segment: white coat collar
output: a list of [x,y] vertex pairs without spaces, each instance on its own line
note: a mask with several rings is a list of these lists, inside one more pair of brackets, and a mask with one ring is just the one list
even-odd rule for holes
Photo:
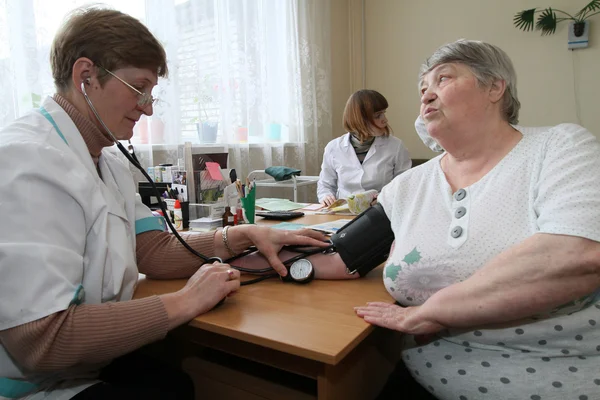
[[42,104],[42,105],[54,120],[67,142],[68,146],[71,150],[80,160],[91,173],[99,179],[100,179],[96,171],[96,167],[93,161],[86,144],[77,128],[72,120],[62,107],[57,103],[51,97],[47,97]]
[[[377,147],[385,146],[388,140],[388,137],[380,136],[376,137],[371,147],[375,146]],[[346,133],[342,138],[341,143],[342,147],[347,148],[347,147],[351,147],[350,135],[352,135],[350,133]]]
[[[377,153],[377,149],[381,147],[386,145],[390,137],[378,136],[380,137],[375,137],[375,139],[364,159],[363,164],[375,154]],[[350,137],[351,133],[348,133],[342,137],[341,144],[345,152],[349,154],[350,150],[354,153],[354,149],[351,144]]]
[[102,181],[96,169],[96,166],[89,152],[89,150],[82,136],[72,120],[62,107],[51,98],[47,97],[42,105],[50,115],[60,130],[66,141],[69,149],[82,163],[86,168],[97,184],[108,204],[110,212],[122,218],[126,219],[126,214],[124,208],[124,201],[115,194],[118,193],[118,186],[115,182],[111,172],[105,164],[104,156],[100,159],[99,166],[107,182]]

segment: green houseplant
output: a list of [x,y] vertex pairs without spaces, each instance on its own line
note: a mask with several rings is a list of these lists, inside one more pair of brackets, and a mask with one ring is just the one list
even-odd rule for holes
[[[561,10],[550,8],[540,9],[534,8],[521,11],[514,15],[513,23],[516,27],[524,31],[541,30],[541,35],[549,35],[555,33],[557,24],[568,19],[574,22],[574,33],[576,37],[580,37],[584,33],[585,21],[590,17],[600,13],[600,0],[593,0],[581,9],[580,11],[573,15]],[[537,20],[534,27],[535,13],[539,13]],[[557,16],[558,12],[561,16]]]

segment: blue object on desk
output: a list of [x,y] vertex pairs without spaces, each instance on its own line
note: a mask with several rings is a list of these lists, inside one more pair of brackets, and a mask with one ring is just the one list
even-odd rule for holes
[[282,222],[281,223],[274,225],[269,226],[272,228],[286,230],[297,230],[302,229],[306,227],[306,225],[298,223]]

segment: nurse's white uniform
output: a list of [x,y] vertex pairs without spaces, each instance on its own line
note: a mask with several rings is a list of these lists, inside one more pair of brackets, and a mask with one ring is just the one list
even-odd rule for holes
[[346,198],[350,195],[373,189],[379,191],[401,173],[411,168],[412,162],[409,154],[401,140],[393,136],[377,136],[361,164],[350,141],[350,132],[344,135],[329,142],[325,148],[321,170],[317,187],[317,195],[319,203],[328,195],[333,195],[337,198]]
[[[138,277],[135,255],[136,234],[152,230],[164,230],[164,219],[151,216],[151,211],[142,204],[129,169],[105,148],[99,160],[100,178],[83,138],[66,112],[52,98],[47,98],[40,109],[33,111],[0,131],[0,208],[2,215],[0,226],[0,330],[12,328],[67,309],[73,303],[95,304],[131,300]],[[27,375],[14,362],[0,342],[0,398],[19,398],[29,393],[26,399],[68,399],[96,381],[89,379],[102,366],[86,365],[58,373]],[[48,387],[58,388],[50,392],[43,392]]]

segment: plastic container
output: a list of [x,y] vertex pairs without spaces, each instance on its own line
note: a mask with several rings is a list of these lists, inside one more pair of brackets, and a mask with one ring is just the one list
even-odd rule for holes
[[183,214],[180,201],[176,200],[174,205],[173,216],[174,216],[173,221],[174,219],[173,224],[176,230],[179,231],[183,230]]

